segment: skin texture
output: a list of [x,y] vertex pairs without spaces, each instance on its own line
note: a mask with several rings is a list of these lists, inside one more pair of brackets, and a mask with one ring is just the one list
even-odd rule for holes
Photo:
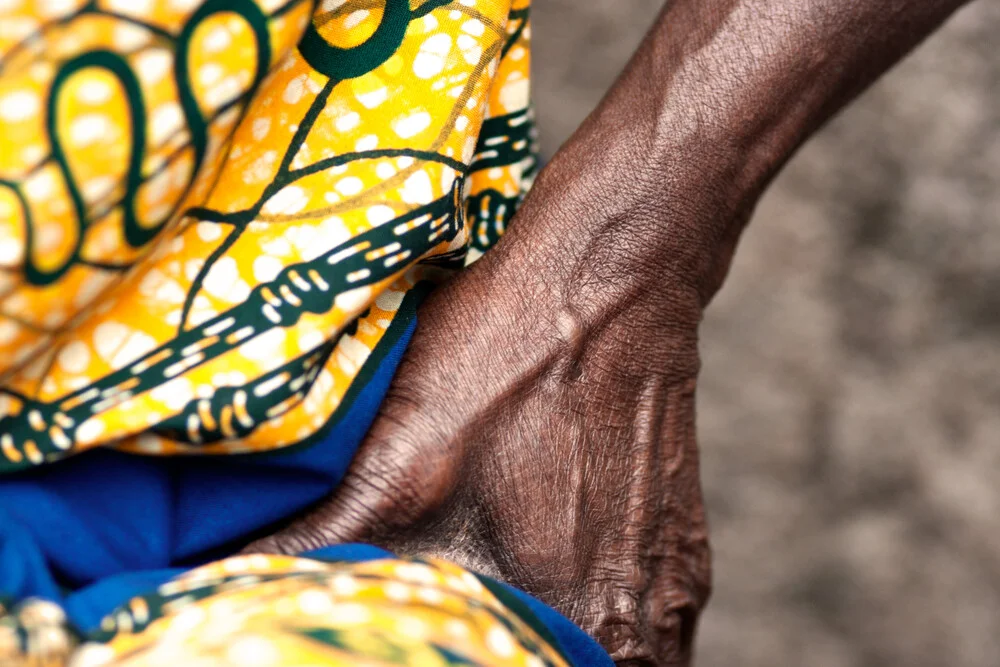
[[510,231],[485,258],[433,294],[420,310],[420,326],[372,429],[341,486],[320,507],[246,550],[291,553],[340,542],[365,540],[403,553],[441,556],[515,584],[556,607],[598,639],[621,665],[689,665],[696,621],[710,591],[710,557],[698,476],[694,404],[698,367],[697,332],[703,309],[722,284],[742,230],[763,190],[799,145],[826,120],[963,4],[960,0],[678,0],[669,4],[605,100],[543,171]]

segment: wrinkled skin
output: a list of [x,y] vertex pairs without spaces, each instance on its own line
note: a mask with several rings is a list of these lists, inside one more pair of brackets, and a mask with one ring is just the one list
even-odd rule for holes
[[543,172],[506,237],[479,263],[432,294],[419,313],[419,327],[383,405],[345,480],[319,508],[247,549],[293,553],[338,542],[366,541],[406,554],[441,556],[512,583],[550,603],[599,640],[620,665],[688,665],[696,620],[710,590],[709,550],[698,476],[694,402],[698,366],[697,329],[703,309],[721,285],[745,223],[766,184],[810,133],[964,3],[958,0],[678,0],[668,5],[624,73],[598,108]]
[[[432,295],[420,312],[418,330],[367,440],[344,481],[330,501],[300,523],[256,547],[294,552],[335,542],[364,541],[388,546],[401,553],[438,555],[513,583],[555,605],[592,632],[621,659],[665,658],[664,664],[683,664],[690,647],[693,623],[709,591],[709,555],[699,487],[694,428],[694,396],[697,361],[695,334],[700,311],[696,294],[648,292],[624,274],[615,294],[601,294],[615,278],[583,286],[568,296],[542,272],[529,271],[523,253],[532,250],[526,234],[513,235],[479,264]],[[535,204],[527,205],[518,228],[526,233]],[[535,256],[534,260],[554,267],[559,259]]]

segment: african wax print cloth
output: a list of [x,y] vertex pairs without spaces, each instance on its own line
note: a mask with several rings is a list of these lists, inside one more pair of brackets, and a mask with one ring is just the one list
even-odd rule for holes
[[[127,599],[107,613],[93,630],[83,634],[69,623],[64,608],[50,601],[33,599],[7,604],[0,619],[0,657],[5,665],[68,665],[82,667],[113,665],[400,665],[430,667],[457,665],[515,665],[525,667],[612,664],[605,654],[575,626],[534,599],[500,583],[441,560],[399,559],[372,547],[341,547],[322,550],[303,557],[249,555],[232,557],[165,579],[170,573],[157,574],[162,583]],[[77,615],[86,614],[87,601],[74,600]]]
[[570,664],[603,653],[564,619],[525,595],[438,561],[402,561],[384,552],[373,563],[254,555],[215,561],[270,525],[299,513],[335,488],[372,420],[416,324],[416,306],[429,287],[474,261],[502,235],[537,170],[529,98],[529,0],[0,0],[0,594],[0,664]]

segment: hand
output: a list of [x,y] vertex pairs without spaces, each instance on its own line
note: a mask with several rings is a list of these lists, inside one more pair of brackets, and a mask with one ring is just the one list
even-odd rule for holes
[[250,548],[291,553],[340,541],[370,541],[404,553],[437,555],[505,580],[551,603],[603,643],[620,664],[687,665],[695,620],[709,593],[709,556],[698,479],[694,416],[698,324],[702,309],[723,282],[740,233],[764,187],[811,132],[967,0],[896,0],[890,4],[835,0],[679,0],[670,3],[604,101],[542,174],[508,234],[480,263],[434,294],[421,310],[419,328],[380,413],[343,483],[317,511]]
[[[638,252],[627,243],[589,244],[562,228],[595,211],[593,183],[580,185],[554,168],[545,171],[508,234],[484,259],[431,295],[420,311],[418,329],[376,420],[342,484],[321,507],[275,535],[251,545],[250,550],[296,553],[334,543],[360,541],[382,545],[403,554],[439,556],[511,583],[553,605],[597,638],[622,664],[687,665],[695,622],[709,592],[709,556],[699,484],[694,425],[694,395],[697,370],[696,332],[701,310],[699,294],[661,272],[632,264]],[[576,199],[567,191],[589,193]]]

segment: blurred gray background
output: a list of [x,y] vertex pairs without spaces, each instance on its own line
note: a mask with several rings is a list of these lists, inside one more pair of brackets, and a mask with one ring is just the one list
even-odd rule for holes
[[[966,9],[807,145],[785,171],[758,208],[726,286],[710,308],[703,328],[699,420],[705,490],[715,548],[715,594],[699,630],[698,666],[918,667],[997,667],[1000,663],[1000,111],[1000,2],[980,0]],[[535,93],[545,151],[550,156],[608,87],[654,17],[663,0],[535,0]]]

